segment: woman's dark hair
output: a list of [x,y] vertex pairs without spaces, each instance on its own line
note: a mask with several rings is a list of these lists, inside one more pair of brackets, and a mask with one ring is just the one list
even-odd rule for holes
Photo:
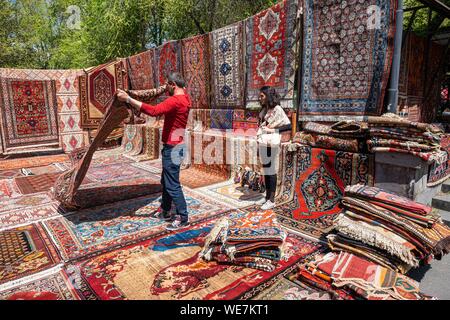
[[281,99],[279,94],[277,93],[275,89],[269,86],[263,86],[260,90],[260,92],[264,93],[266,97],[267,101],[268,107],[272,109],[273,108],[280,104]]
[[183,88],[186,86],[186,83],[181,74],[177,72],[171,72],[168,77],[167,80],[169,83],[173,83],[177,85],[178,87]]

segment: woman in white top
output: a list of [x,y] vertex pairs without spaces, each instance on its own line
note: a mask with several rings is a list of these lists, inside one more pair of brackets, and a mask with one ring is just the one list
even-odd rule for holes
[[262,107],[259,117],[259,127],[257,139],[259,146],[259,155],[263,168],[263,172],[265,180],[266,192],[266,201],[261,208],[263,210],[268,210],[275,207],[275,198],[277,183],[278,164],[280,148],[280,143],[281,139],[280,132],[291,130],[291,122],[280,105],[280,97],[276,90],[268,86],[265,86],[260,89],[260,103]]

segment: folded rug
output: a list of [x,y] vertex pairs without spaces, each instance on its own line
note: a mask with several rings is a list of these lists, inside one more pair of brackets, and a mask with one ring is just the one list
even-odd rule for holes
[[418,267],[420,262],[421,254],[414,244],[413,244],[399,235],[381,226],[376,221],[369,222],[358,220],[346,214],[341,214],[336,220],[336,230],[345,235],[355,240],[361,241],[362,243],[381,249],[398,258],[405,263],[412,267]]
[[[205,245],[200,255],[203,258],[208,261],[216,260],[219,255],[223,261],[223,254],[232,262],[245,257],[250,257],[256,259],[263,259],[272,260],[274,259],[266,259],[277,253],[267,251],[282,246],[287,234],[282,230],[276,219],[276,215],[272,210],[267,211],[246,213],[240,212],[233,213],[227,217],[220,219],[215,225],[208,236],[205,240]],[[265,248],[266,251],[258,251]],[[265,260],[257,260],[260,262]]]
[[442,256],[450,252],[450,229],[445,225],[439,222],[435,222],[431,227],[427,228],[420,226],[420,225],[402,217],[395,213],[382,207],[354,198],[344,197],[342,204],[354,212],[369,216],[378,218],[385,224],[389,226],[394,227],[402,233],[402,235],[409,236],[408,240],[414,238],[419,241],[422,245],[428,249],[429,253],[432,253],[436,259],[440,260]]
[[431,207],[418,203],[407,198],[386,192],[378,188],[361,185],[347,186],[345,190],[345,195],[349,197],[354,197],[382,207],[390,210],[398,214],[408,216],[408,213],[415,213],[414,218],[417,215],[426,216],[430,214],[432,210]]
[[271,209],[266,211],[261,211],[251,212],[244,216],[237,219],[230,219],[226,241],[227,244],[236,244],[244,242],[257,242],[266,241],[281,245],[285,239],[286,235],[277,220],[276,214]]
[[315,268],[331,275],[331,278],[334,286],[339,287],[347,287],[351,289],[362,297],[369,300],[426,300],[431,298],[419,292],[419,284],[415,281],[394,271],[388,269],[347,252],[340,252],[339,254],[335,253],[330,253],[324,256],[321,261],[315,261]]
[[440,147],[436,145],[430,146],[432,145],[410,141],[406,141],[391,139],[387,139],[374,137],[367,141],[368,146],[371,148],[382,147],[386,147],[399,149],[403,149],[408,151],[421,152],[427,152],[438,151]]
[[397,258],[391,255],[387,252],[383,250],[370,246],[359,241],[351,239],[340,234],[336,235],[327,235],[328,244],[333,251],[345,251],[356,255],[369,260],[370,261],[402,274],[406,274],[410,269],[408,265]]
[[419,152],[408,150],[396,148],[386,147],[373,147],[369,145],[369,149],[368,149],[370,153],[400,153],[414,155],[412,156],[418,157],[430,164],[435,162],[438,158],[439,153],[435,152]]
[[420,130],[424,132],[427,131],[435,133],[442,133],[442,129],[436,126],[431,124],[423,123],[412,122],[402,118],[397,115],[391,114],[386,114],[386,115],[379,117],[368,116],[368,123],[370,127],[379,126],[390,126],[398,128],[414,128]]
[[345,288],[339,288],[333,287],[331,283],[316,276],[310,271],[305,267],[302,266],[298,271],[295,276],[297,280],[294,282],[299,282],[303,285],[307,284],[306,285],[317,290],[328,293],[332,296],[334,300],[355,300],[351,292]]
[[321,124],[314,122],[307,122],[304,126],[304,131],[312,133],[330,135],[330,136],[341,137],[355,138],[356,137],[364,137],[367,132],[367,126],[365,123],[340,121],[335,123],[332,125]]
[[311,146],[321,148],[338,150],[358,153],[360,149],[358,141],[357,139],[345,139],[323,135],[315,133],[298,132],[293,139],[293,143],[297,143]]

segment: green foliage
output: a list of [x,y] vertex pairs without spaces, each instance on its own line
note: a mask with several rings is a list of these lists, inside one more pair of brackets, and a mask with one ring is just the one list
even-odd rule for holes
[[[412,30],[419,35],[423,36],[427,36],[429,15],[429,8],[424,8],[417,11],[411,30]],[[431,17],[430,26],[436,28],[436,23],[441,28],[450,28],[450,19],[446,19],[442,22],[442,17],[433,11]],[[421,2],[417,0],[404,0],[404,8],[411,8],[423,6]],[[404,14],[404,28],[407,28],[410,20],[414,12],[411,11]],[[442,2],[450,6],[450,0],[443,0]]]
[[[125,57],[135,54],[153,46],[157,46],[170,39],[180,39],[199,34],[203,34],[235,22],[246,19],[258,12],[274,4],[279,0],[0,0],[0,67],[43,68],[61,69],[72,68],[82,68],[98,65],[112,60],[118,57]],[[423,34],[426,30],[428,15],[426,8],[418,12],[413,30]],[[67,10],[71,6],[77,6],[80,10],[80,29],[74,28],[71,23],[74,13]],[[421,5],[417,0],[404,0],[406,8]],[[411,13],[407,13],[404,20],[406,25]],[[432,19],[438,21],[437,13],[433,13]],[[448,18],[442,26],[450,26]]]

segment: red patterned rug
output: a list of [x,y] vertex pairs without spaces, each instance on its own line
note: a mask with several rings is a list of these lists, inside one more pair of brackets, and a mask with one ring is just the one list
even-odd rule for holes
[[273,87],[281,97],[281,103],[284,108],[293,108],[295,68],[297,37],[298,30],[296,21],[297,17],[298,4],[298,0],[285,0],[272,7],[259,13],[247,20],[246,26],[247,44],[247,107],[259,107],[259,100],[260,88],[267,85]]
[[182,299],[219,300],[250,299],[294,269],[307,257],[320,249],[320,245],[302,238],[294,234],[289,234],[285,242],[285,258],[281,260],[274,272],[265,272],[242,267],[218,264],[214,262],[206,262],[198,256],[204,244],[204,240],[211,230],[218,217],[194,224],[190,228],[161,236],[156,236],[144,241],[96,257],[76,264],[76,269],[84,280],[101,300],[155,300]]
[[[180,42],[176,41],[165,42],[161,47],[156,48],[155,53],[155,62],[157,66],[156,76],[157,86],[161,86],[165,84],[167,80],[168,75],[172,72],[182,72],[181,63],[181,49]],[[163,95],[162,97],[158,98],[158,102],[163,100],[168,97]]]
[[0,110],[2,121],[0,122],[3,141],[3,145],[5,152],[18,147],[31,147],[36,148],[40,146],[51,147],[59,147],[59,132],[57,114],[57,106],[55,81],[34,81],[0,78]]
[[85,71],[85,74],[79,77],[80,100],[81,102],[80,108],[81,116],[81,127],[84,129],[96,129],[103,118],[107,108],[112,101],[117,90],[118,89],[128,89],[128,78],[126,72],[126,68],[124,60],[120,60],[111,63],[105,64],[99,66]]
[[[52,173],[48,174],[36,175],[31,176],[14,178],[14,180],[21,194],[26,195],[49,191],[54,185],[56,181],[61,174],[62,173]],[[93,182],[89,178],[85,178],[82,184],[87,184]]]
[[[78,277],[76,273],[72,273],[70,277],[63,271],[59,271],[59,272],[25,284],[21,284],[4,290],[0,292],[0,300],[7,300],[11,301],[20,300],[40,300],[44,301],[61,300],[79,300],[83,299],[90,300],[96,300],[97,298],[92,292],[90,288]],[[83,291],[83,295],[79,294]]]
[[202,35],[183,40],[182,41],[182,48],[183,70],[185,79],[187,83],[187,89],[192,99],[193,104],[191,108],[200,109],[206,109],[210,108],[210,100],[209,87],[210,83],[209,52],[209,35]]
[[[278,206],[274,209],[279,217],[280,222],[289,227],[314,237],[319,238],[332,229],[334,218],[343,210],[339,207],[346,186],[356,184],[373,185],[373,158],[369,155],[314,148],[307,146],[300,146],[296,152],[283,155],[282,183],[279,189],[277,201]],[[254,207],[244,209],[248,211],[255,211]]]
[[180,180],[182,185],[194,189],[208,186],[216,184],[222,182],[226,181],[228,179],[223,175],[218,175],[212,172],[206,172],[204,169],[190,168],[185,170],[181,170],[180,175]]
[[128,70],[130,81],[130,86],[132,90],[140,90],[151,89],[155,88],[154,60],[155,49],[151,49],[144,52],[133,56],[128,58]]
[[3,160],[0,161],[0,170],[8,170],[26,168],[30,168],[44,166],[52,164],[61,162],[68,161],[68,155],[63,154],[61,155],[56,155],[44,156],[24,158],[13,159]]

